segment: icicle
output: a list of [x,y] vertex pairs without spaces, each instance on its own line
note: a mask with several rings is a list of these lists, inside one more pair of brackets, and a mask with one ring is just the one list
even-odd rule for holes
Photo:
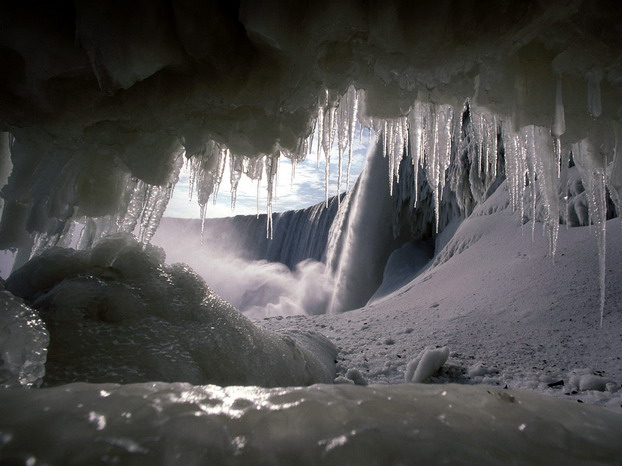
[[606,167],[606,161],[602,157],[597,148],[592,145],[587,138],[573,145],[572,150],[574,159],[578,168],[588,197],[590,216],[595,228],[599,258],[600,292],[600,326],[603,322],[606,291],[605,285],[606,271]]
[[128,202],[124,215],[117,220],[118,231],[123,232],[132,233],[135,229],[139,219],[142,215],[145,206],[146,198],[148,191],[149,185],[136,178],[130,177],[125,189]]
[[558,147],[560,152],[560,167],[559,188],[558,190],[560,199],[562,203],[560,207],[560,212],[563,212],[563,220],[567,228],[569,227],[568,222],[569,211],[568,196],[568,186],[569,170],[570,150],[562,150],[560,141],[557,140]]
[[498,150],[498,124],[496,116],[492,114],[492,120],[490,128],[490,139],[492,143],[491,154],[491,161],[492,175],[490,178],[490,182],[494,182],[497,176]]
[[190,158],[192,159],[186,159],[185,166],[186,168],[189,172],[189,187],[188,192],[189,196],[189,200],[192,201],[194,192],[195,190],[195,181],[196,173],[194,169],[194,163],[193,165],[194,158]]
[[271,156],[266,156],[266,163],[267,195],[267,210],[266,237],[272,240],[273,234],[272,214],[274,191],[275,193],[275,180],[277,175],[279,164],[279,152]]
[[554,120],[551,132],[555,138],[560,138],[564,134],[566,130],[565,119],[565,114],[563,101],[562,86],[562,79],[560,74],[557,79],[556,95],[555,106],[555,111]]
[[389,192],[392,197],[393,184],[394,168],[395,157],[394,156],[394,126],[393,122],[388,122],[386,119],[384,122],[384,133],[383,155],[385,158],[388,157],[389,167],[388,172]]
[[293,188],[295,179],[295,177],[297,162],[295,159],[292,159],[291,162],[291,169],[290,188],[294,189]]
[[258,219],[260,215],[260,193],[261,183],[261,179],[258,179],[257,182],[256,201],[256,218]]
[[432,117],[432,138],[428,138],[425,150],[427,164],[426,167],[426,176],[432,190],[434,203],[435,219],[435,230],[438,234],[440,221],[440,204],[445,182],[445,172],[449,165],[451,157],[451,148],[453,121],[453,108],[448,105],[443,105],[436,108]]
[[319,168],[320,164],[321,151],[322,147],[322,140],[324,135],[324,131],[323,126],[325,109],[322,105],[318,105],[318,114],[316,122],[317,130],[318,133],[317,138],[317,143],[316,156],[317,158],[316,167]]
[[[336,112],[335,106],[331,104],[327,111],[324,114],[324,119],[322,139],[322,148],[324,152],[325,160],[325,206],[328,208],[330,175],[330,163],[333,140],[335,133],[337,120],[335,116]],[[328,97],[328,90],[327,92],[327,99]]]
[[422,162],[424,157],[425,137],[425,115],[428,111],[427,105],[420,102],[416,101],[408,117],[410,142],[412,163],[414,172],[413,176],[414,180],[414,199],[413,208],[417,208],[419,190],[418,181],[418,173],[419,167]]
[[[308,138],[307,138],[305,150],[303,159],[312,152],[315,134],[317,130],[318,121],[318,117],[317,116],[313,119],[313,123],[312,130]],[[319,164],[319,159],[318,162]]]
[[544,226],[549,238],[549,249],[553,258],[555,256],[559,227],[559,195],[558,191],[559,181],[559,156],[555,153],[554,146],[554,142],[548,129],[544,127],[533,127],[534,143],[534,153],[530,155],[534,158],[534,162],[539,192],[542,196],[545,216],[544,221]]
[[348,121],[347,114],[344,115],[345,108],[347,104],[347,101],[341,103],[344,105],[340,105],[337,121],[337,138],[338,160],[337,192],[338,195],[341,189],[342,177],[342,173],[343,155],[346,148],[348,128]]
[[237,189],[243,170],[243,157],[231,154],[230,159],[230,178],[231,200],[231,209],[234,210],[236,205],[237,195]]
[[586,77],[587,81],[588,107],[588,112],[592,117],[596,118],[600,116],[602,112],[602,105],[601,98],[600,83],[603,78],[603,71],[596,69],[598,70],[593,70],[587,73]]
[[382,151],[383,158],[386,158],[387,154],[387,143],[388,133],[387,122],[386,119],[383,123],[382,136],[383,134],[383,145],[382,143],[383,149],[383,153]]
[[200,204],[200,209],[201,229],[200,244],[203,245],[204,243],[205,220],[206,216],[206,204]]
[[522,226],[525,213],[524,201],[526,189],[526,180],[529,179],[531,185],[527,160],[527,153],[524,138],[522,134],[518,134],[513,131],[513,124],[511,120],[507,120],[503,126],[503,131],[504,145],[506,153],[506,172],[510,188],[510,195],[513,210],[518,211]]
[[349,148],[347,168],[346,179],[346,190],[349,190],[350,184],[350,175],[353,156],[354,137],[355,135],[357,119],[358,107],[358,93],[355,88],[351,86],[349,90],[351,97],[350,101],[351,105],[349,106],[350,110],[348,144]]
[[179,175],[183,162],[183,156],[179,153],[174,164],[174,167],[169,180],[165,186],[150,186],[148,190],[148,194],[142,216],[140,233],[139,237],[141,242],[145,244],[149,242],[155,233],[172,195],[173,188],[179,179]]
[[226,147],[222,146],[218,146],[215,150],[216,163],[216,167],[212,171],[211,175],[213,188],[212,187],[213,197],[213,205],[216,205],[217,200],[220,186],[224,172],[229,151]]

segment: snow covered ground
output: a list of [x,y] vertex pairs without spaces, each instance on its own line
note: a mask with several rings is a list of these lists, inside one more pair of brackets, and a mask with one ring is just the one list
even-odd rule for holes
[[[517,216],[508,206],[507,191],[500,189],[460,225],[454,235],[422,273],[394,292],[360,309],[335,315],[274,317],[258,320],[258,324],[273,330],[291,328],[318,330],[339,346],[338,373],[356,380],[359,372],[368,383],[402,383],[408,363],[427,347],[450,347],[450,357],[439,374],[431,379],[436,382],[483,383],[512,388],[530,389],[571,400],[602,405],[622,412],[622,283],[619,265],[622,261],[621,234],[619,219],[609,221],[607,232],[607,300],[602,328],[600,327],[598,261],[595,237],[590,227],[560,228],[558,252],[553,261],[540,224],[536,224],[533,242],[531,221],[520,228]],[[394,280],[405,278],[388,270],[384,274]]]

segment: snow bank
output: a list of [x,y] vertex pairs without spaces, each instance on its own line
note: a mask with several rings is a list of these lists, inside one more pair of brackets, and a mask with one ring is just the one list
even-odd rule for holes
[[602,408],[557,400],[532,393],[481,386],[437,385],[401,385],[360,387],[352,385],[318,385],[306,388],[263,389],[255,387],[192,386],[187,384],[148,383],[122,386],[110,384],[73,384],[62,387],[32,391],[0,390],[1,461],[23,461],[27,458],[50,464],[80,463],[163,464],[422,464],[615,464],[622,455],[619,434],[622,430],[622,417]]
[[255,327],[250,321],[212,292],[190,268],[181,264],[165,265],[163,251],[153,246],[145,247],[127,234],[103,239],[91,250],[82,251],[54,248],[33,259],[9,277],[6,283],[7,290],[23,298],[35,308],[46,323],[51,338],[44,382],[49,385],[80,381],[124,383],[154,381],[262,385],[306,385],[319,382],[332,382],[335,376],[334,367],[335,347],[318,333],[303,331],[279,335]]

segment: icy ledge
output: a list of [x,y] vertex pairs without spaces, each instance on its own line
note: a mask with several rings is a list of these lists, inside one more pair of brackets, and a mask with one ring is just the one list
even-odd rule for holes
[[125,386],[76,384],[50,389],[0,392],[0,460],[24,461],[30,458],[41,464],[294,464],[422,464],[614,464],[622,455],[619,434],[622,430],[622,417],[602,408],[561,401],[526,392],[479,386],[441,385],[348,386],[318,385],[306,388],[263,389],[254,387],[193,386],[185,384],[149,383]]

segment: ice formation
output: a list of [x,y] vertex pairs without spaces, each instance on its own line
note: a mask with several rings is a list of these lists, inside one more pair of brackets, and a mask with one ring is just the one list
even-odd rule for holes
[[[182,373],[169,378],[203,382],[208,366],[220,383],[299,384],[333,380],[331,345],[309,334],[265,335],[220,301],[198,317],[193,312],[217,301],[185,267],[163,267],[161,257],[149,246],[186,157],[193,172],[193,191],[203,211],[221,187],[224,166],[230,164],[233,198],[240,175],[267,179],[265,235],[274,237],[278,229],[271,207],[280,157],[301,160],[315,147],[319,157],[338,157],[337,182],[348,185],[348,167],[355,133],[367,127],[380,136],[372,166],[335,214],[336,228],[326,241],[339,287],[356,289],[354,271],[363,274],[355,253],[366,242],[355,223],[372,221],[390,237],[440,238],[458,217],[467,215],[506,178],[511,202],[521,220],[541,220],[552,257],[556,252],[560,222],[592,224],[599,252],[602,321],[605,292],[607,192],[619,213],[621,189],[622,11],[615,2],[605,0],[452,2],[291,0],[222,2],[183,0],[144,2],[26,2],[11,0],[3,3],[0,18],[0,182],[3,186],[0,248],[16,250],[16,272],[7,287],[39,309],[52,334],[72,327],[84,332],[83,344],[122,350],[122,339],[138,339],[150,350],[135,357],[142,367],[116,368],[116,358],[103,355],[100,367],[109,375],[126,369],[139,380],[165,377],[161,355]],[[371,454],[368,444],[396,447],[396,462],[421,454],[424,463],[441,458],[504,461],[512,458],[598,461],[620,456],[617,438],[619,419],[566,404],[532,402],[512,403],[519,395],[468,388],[430,388],[434,402],[411,403],[412,386],[368,390],[347,386],[271,392],[254,389],[228,390],[153,384],[120,387],[74,385],[48,391],[3,390],[1,427],[2,460],[30,462],[30,454],[65,463],[64,452],[83,454],[84,462],[125,459],[127,454],[158,460],[188,456],[199,461],[207,443],[228,457],[255,458],[257,449],[270,460],[282,445],[312,461]],[[20,328],[17,339],[35,335],[19,363],[4,379],[24,385],[39,383],[45,335],[22,306],[11,300],[2,317]],[[273,433],[291,433],[302,417],[321,427],[262,451]],[[451,438],[454,420],[469,439],[457,453],[430,439]],[[102,236],[136,232],[141,244],[108,249]],[[197,326],[223,346],[214,354],[193,351],[204,343],[194,332]],[[355,292],[333,297],[333,311],[358,305]],[[446,241],[447,247],[431,264],[439,267],[464,245]],[[259,432],[267,437],[249,440],[246,428],[259,422],[275,428]],[[430,414],[409,419],[407,434],[395,420],[416,409]],[[49,369],[62,360],[54,355],[63,339],[51,339]],[[58,369],[58,383],[74,380],[74,368]],[[335,409],[352,423],[333,425]],[[602,382],[587,377],[576,382],[591,387]],[[503,429],[495,430],[494,418],[508,419]],[[68,362],[86,359],[89,353],[78,351]],[[493,416],[478,416],[483,406],[492,406]],[[56,248],[76,244],[78,253]],[[454,419],[448,406],[466,415]],[[507,443],[508,431],[522,441]],[[424,436],[426,450],[412,438]],[[361,188],[373,184],[376,197]],[[75,442],[76,448],[48,448]],[[542,432],[552,440],[543,447]],[[545,412],[554,424],[542,423]]]
[[[130,383],[156,380],[174,382],[237,384],[267,386],[307,384],[333,381],[335,347],[320,335],[307,332],[290,332],[277,335],[260,329],[212,292],[194,272],[183,264],[165,265],[163,252],[152,246],[145,248],[129,235],[116,235],[99,241],[94,248],[85,251],[57,248],[48,250],[13,273],[6,284],[7,290],[23,299],[38,312],[50,334],[50,345],[45,370],[44,384],[50,386],[77,381]],[[33,352],[48,343],[39,336],[33,311],[22,305],[31,315],[30,330],[17,331],[18,322],[6,344],[10,354],[15,354],[20,345]],[[39,349],[40,359],[24,354],[30,359],[23,367],[41,377],[45,350]],[[11,339],[32,339],[29,345]],[[26,319],[30,315],[23,311],[17,318]],[[7,359],[6,363],[17,365],[21,362]]]
[[80,463],[165,464],[258,464],[360,464],[458,463],[478,464],[519,463],[610,464],[622,454],[619,438],[622,422],[619,415],[596,407],[543,398],[532,393],[481,386],[403,384],[390,386],[321,385],[305,388],[277,388],[198,386],[179,384],[150,383],[125,385],[105,384],[75,384],[27,393],[13,390],[0,392],[0,404],[5,415],[0,420],[3,457],[8,460],[31,458],[50,464]]
[[[334,148],[340,160],[350,157],[357,128],[372,128],[382,135],[390,172],[389,191],[393,191],[406,145],[411,147],[415,184],[421,167],[431,190],[437,227],[450,158],[456,142],[469,141],[469,160],[493,180],[503,153],[517,208],[532,214],[536,196],[544,199],[542,217],[555,252],[558,210],[565,196],[558,192],[569,151],[588,143],[600,148],[586,173],[599,169],[611,193],[621,184],[616,163],[617,143],[602,145],[603,138],[616,140],[620,99],[619,12],[605,2],[569,1],[562,8],[542,2],[484,2],[475,9],[443,1],[426,6],[397,1],[336,5],[325,1],[295,4],[286,1],[207,4],[187,0],[151,5],[48,4],[34,12],[17,2],[9,2],[3,13],[2,51],[9,75],[2,82],[3,100],[0,127],[4,132],[1,154],[3,171],[10,155],[14,169],[5,190],[0,246],[20,249],[18,264],[49,246],[67,244],[77,221],[88,225],[83,244],[90,244],[103,234],[126,231],[137,221],[143,228],[142,240],[150,240],[175,179],[181,153],[190,158],[197,200],[204,211],[209,197],[217,195],[225,164],[232,166],[230,182],[233,193],[241,174],[269,179],[265,210],[270,213],[279,157],[302,160],[314,146],[319,156],[330,157]],[[602,179],[584,183],[595,201],[590,203],[595,223],[600,217]],[[462,107],[468,100],[473,122],[462,139]],[[336,185],[343,185],[344,173],[340,162]],[[525,189],[531,197],[530,207],[522,204]],[[267,216],[267,234],[271,234],[272,216]]]
[[0,314],[0,388],[38,387],[41,383],[45,372],[45,367],[49,335],[45,325],[34,310],[30,308],[9,292],[2,290],[0,294],[1,309]]
[[443,347],[441,348],[428,348],[424,350],[414,359],[408,363],[404,376],[406,383],[421,383],[426,381],[438,371],[446,362],[449,356],[449,347]]

